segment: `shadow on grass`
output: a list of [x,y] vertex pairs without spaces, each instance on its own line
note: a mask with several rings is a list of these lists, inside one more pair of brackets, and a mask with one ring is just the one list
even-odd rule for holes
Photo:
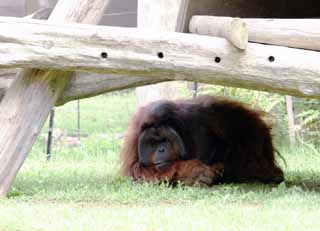
[[125,180],[120,178],[112,175],[99,175],[89,174],[78,172],[75,174],[68,174],[68,173],[61,175],[56,174],[48,175],[45,177],[40,177],[38,178],[30,176],[25,176],[22,178],[18,178],[14,184],[9,196],[45,196],[56,196],[61,193],[60,197],[66,196],[71,198],[77,195],[82,195],[87,193],[89,197],[94,194],[96,195],[97,192],[105,192],[107,187],[111,190],[115,190],[121,187],[122,184],[125,184]]
[[320,171],[310,171],[307,170],[303,171],[288,171],[287,173],[286,186],[289,188],[293,187],[297,187],[304,191],[309,192],[309,191],[314,192],[320,192]]
[[26,197],[29,199],[43,200],[52,199],[64,201],[109,201],[123,203],[145,203],[146,198],[151,202],[172,201],[177,202],[205,200],[218,201],[225,200],[226,196],[232,201],[245,201],[270,199],[271,200],[283,197],[289,193],[296,193],[304,192],[305,196],[320,192],[320,176],[319,172],[302,171],[296,172],[287,172],[287,180],[279,185],[275,184],[251,183],[232,183],[216,185],[208,188],[190,187],[184,187],[182,184],[175,187],[170,187],[164,184],[157,184],[137,183],[128,178],[122,177],[112,174],[105,174],[101,173],[97,174],[92,170],[90,173],[79,170],[62,174],[56,173],[51,171],[44,176],[35,177],[27,174],[22,177],[18,177],[8,197],[22,198]]
[[247,184],[249,183],[243,184],[237,184],[238,186],[242,185],[242,189],[246,191],[258,191],[262,188],[265,190],[274,190],[274,188],[281,187],[288,188],[288,189],[292,188],[296,188],[305,192],[315,192],[320,193],[320,171],[310,171],[307,170],[303,171],[286,171],[285,174],[285,181],[280,184],[281,185],[275,184],[263,184],[259,183]]
[[306,180],[307,181],[299,182],[286,182],[287,187],[296,187],[300,188],[304,191],[311,192],[309,191],[320,193],[320,180],[316,181]]

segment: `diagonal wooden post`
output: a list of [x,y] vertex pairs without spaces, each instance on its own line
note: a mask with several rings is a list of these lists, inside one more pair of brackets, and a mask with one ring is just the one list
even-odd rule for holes
[[[66,84],[73,73],[54,70],[25,69],[18,74],[19,75],[12,84],[6,93],[0,105],[0,125],[1,129],[0,138],[0,196],[5,196],[9,190],[12,183],[16,175],[32,147],[52,108],[63,91]],[[59,0],[56,6],[48,20],[56,22],[74,22],[90,24],[97,24],[102,16],[110,0]]]

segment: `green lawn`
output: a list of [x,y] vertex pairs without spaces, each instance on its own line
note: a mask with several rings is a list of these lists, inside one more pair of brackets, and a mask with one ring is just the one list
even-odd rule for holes
[[[280,185],[240,184],[218,185],[211,188],[181,187],[171,188],[164,185],[139,184],[118,176],[118,154],[120,142],[117,133],[123,133],[129,116],[134,110],[134,97],[130,94],[123,96],[117,95],[100,97],[81,101],[82,113],[82,127],[91,135],[87,138],[83,138],[80,146],[76,148],[55,147],[52,160],[46,163],[43,151],[43,143],[39,141],[26,161],[16,179],[8,198],[0,200],[0,231],[13,230],[128,230],[146,231],[167,230],[214,230],[223,231],[292,230],[307,231],[320,230],[320,153],[306,147],[293,149],[280,148],[288,167],[284,167],[286,175],[286,182]],[[57,110],[57,127],[73,130],[76,125],[73,116],[76,104],[72,103]],[[100,136],[101,132],[107,136]]]

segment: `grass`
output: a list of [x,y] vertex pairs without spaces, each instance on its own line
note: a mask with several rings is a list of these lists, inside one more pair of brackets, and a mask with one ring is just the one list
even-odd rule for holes
[[[118,155],[120,140],[117,133],[123,133],[129,116],[134,109],[134,97],[130,94],[123,96],[118,95],[106,96],[81,101],[82,128],[92,135],[82,140],[81,146],[75,148],[55,147],[52,160],[47,162],[43,153],[43,144],[39,141],[26,161],[16,179],[8,198],[0,200],[0,230],[114,230],[137,230],[141,231],[168,230],[207,230],[230,231],[279,230],[320,230],[319,216],[320,212],[320,153],[306,148],[298,148],[294,149],[282,148],[281,152],[287,161],[286,174],[286,182],[279,185],[247,184],[238,184],[218,185],[211,188],[184,187],[180,186],[173,188],[163,185],[142,184],[134,183],[129,179],[118,176]],[[74,129],[74,119],[70,114],[77,104],[69,104],[57,111],[56,126],[70,131]],[[101,132],[108,136],[100,136]]]

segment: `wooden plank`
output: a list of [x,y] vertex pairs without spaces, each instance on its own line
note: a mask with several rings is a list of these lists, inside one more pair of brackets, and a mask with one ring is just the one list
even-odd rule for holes
[[[314,50],[320,50],[320,19],[241,19],[247,24],[249,35],[249,41],[253,42],[285,46],[299,48]],[[219,25],[230,21],[233,18],[227,17],[203,16],[193,16],[189,28],[192,33],[215,36],[220,36],[216,29]]]
[[[178,0],[174,1],[166,0],[139,0],[138,5],[138,28],[146,30],[182,32],[185,25],[187,11],[189,3],[189,0]],[[150,86],[146,86],[140,87],[136,89],[137,107],[142,106],[152,101],[163,99],[173,99],[179,97],[178,92],[174,83],[170,83],[163,83],[155,84]]]
[[[54,70],[25,69],[19,73],[19,77],[12,83],[1,102],[0,119],[1,128],[0,141],[0,196],[6,195],[16,175],[33,145],[45,121],[63,90],[72,72],[65,72]],[[97,24],[103,14],[104,10],[108,3],[106,0],[70,0],[66,1],[60,0],[56,6],[48,20],[58,22],[76,22]],[[50,43],[44,42],[45,47],[50,48]],[[11,28],[7,28],[6,32],[10,32]],[[8,56],[1,56],[4,59]]]
[[[319,64],[320,56],[319,52],[253,43],[249,43],[246,52],[242,52],[232,46],[224,39],[206,36],[168,32],[143,31],[138,29],[94,26],[75,24],[54,24],[38,20],[25,20],[13,18],[0,18],[0,31],[6,31],[6,34],[0,34],[0,53],[6,58],[0,59],[0,67],[27,67],[48,68],[83,71],[135,76],[143,76],[155,79],[165,77],[172,80],[186,80],[254,89],[307,97],[320,98],[320,68]],[[8,44],[4,41],[13,41]]]

